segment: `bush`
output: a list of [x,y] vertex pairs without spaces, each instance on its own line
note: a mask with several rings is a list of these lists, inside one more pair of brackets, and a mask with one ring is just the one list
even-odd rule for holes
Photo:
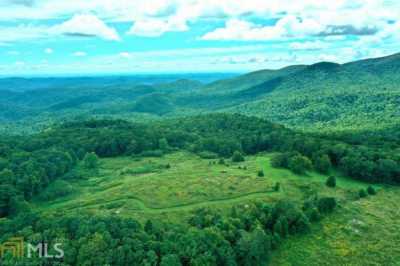
[[85,168],[89,169],[93,169],[97,168],[98,164],[98,157],[95,153],[91,152],[92,153],[87,153],[84,158],[83,161]]
[[258,177],[264,177],[264,171],[263,170],[259,170],[257,174]]
[[375,188],[371,187],[373,186],[368,186],[367,191],[369,195],[376,195],[376,191]]
[[294,224],[296,232],[297,233],[305,233],[309,231],[311,226],[310,222],[308,218],[304,213],[300,213],[300,214]]
[[358,194],[359,196],[359,198],[364,198],[368,196],[368,195],[365,189],[360,189]]
[[290,170],[297,174],[305,174],[306,171],[312,168],[312,164],[309,158],[305,156],[300,155],[296,155],[289,160],[289,164],[288,166]]
[[218,164],[223,165],[225,165],[225,161],[222,157],[220,160],[219,158]]
[[318,210],[321,213],[329,213],[333,211],[336,207],[337,205],[336,199],[332,197],[325,197],[319,199],[317,204]]
[[217,159],[218,157],[219,156],[215,153],[206,151],[203,151],[198,153],[199,157],[201,157],[203,159]]
[[331,188],[336,187],[336,177],[334,176],[329,176],[326,182],[326,186],[331,187]]
[[164,165],[159,165],[154,163],[148,162],[150,163],[144,163],[134,168],[128,168],[126,167],[124,168],[120,171],[120,175],[137,175],[149,173],[156,172],[161,169],[166,168],[168,169],[168,165],[170,164]]
[[317,208],[312,208],[307,210],[306,209],[305,213],[310,221],[312,222],[316,222],[320,220],[321,219],[321,215]]
[[275,168],[288,168],[289,158],[289,154],[287,153],[281,153],[276,155],[271,158],[271,166]]
[[56,180],[45,189],[41,194],[39,198],[45,201],[57,199],[57,198],[66,196],[74,192],[74,190],[71,184],[65,181],[61,180]]
[[281,186],[279,182],[277,182],[274,187],[274,191],[278,192],[279,190],[280,192],[280,186]]
[[243,155],[238,151],[235,151],[233,154],[232,158],[232,162],[241,162],[245,161],[245,159]]
[[328,155],[324,154],[320,156],[315,156],[314,160],[314,166],[317,171],[324,174],[330,173],[329,172],[332,166],[332,164]]

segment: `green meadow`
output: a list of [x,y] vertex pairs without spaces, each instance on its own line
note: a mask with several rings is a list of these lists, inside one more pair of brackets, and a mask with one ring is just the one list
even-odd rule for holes
[[[327,176],[310,171],[305,175],[297,175],[288,170],[273,168],[270,164],[271,154],[259,154],[255,156],[248,156],[244,162],[236,163],[227,160],[221,165],[218,160],[204,159],[187,152],[177,152],[161,157],[123,157],[100,159],[98,170],[90,171],[79,165],[76,170],[81,178],[67,182],[73,187],[71,194],[49,201],[36,198],[33,203],[34,207],[44,213],[88,213],[107,216],[111,215],[134,218],[144,222],[148,219],[160,219],[164,221],[182,223],[197,209],[206,207],[218,210],[223,213],[229,210],[231,206],[244,205],[253,202],[275,202],[281,199],[288,199],[299,202],[315,195],[337,197],[339,204],[339,208],[320,222],[312,225],[312,234],[291,236],[273,255],[271,265],[379,265],[384,260],[389,265],[395,265],[399,259],[400,249],[396,245],[400,240],[398,221],[400,217],[400,213],[396,207],[400,198],[397,188],[376,186],[379,194],[358,200],[358,191],[369,184],[350,179],[333,172],[337,179],[337,188],[330,188],[325,185]],[[278,192],[273,189],[278,181],[282,187]],[[264,173],[263,178],[256,175],[261,169]]]
[[[324,183],[327,177],[317,173],[311,172],[303,176],[298,176],[285,169],[277,169],[270,166],[270,153],[247,157],[245,162],[236,163],[226,160],[224,165],[215,160],[202,159],[194,154],[183,152],[178,152],[162,157],[148,157],[140,158],[122,157],[101,159],[99,168],[96,172],[86,170],[82,167],[78,167],[82,177],[78,180],[70,182],[74,192],[70,195],[50,202],[38,200],[34,201],[38,208],[51,211],[64,210],[71,211],[82,210],[108,213],[113,212],[119,215],[137,216],[139,212],[141,217],[170,212],[175,213],[178,218],[196,208],[209,206],[218,207],[222,205],[244,202],[251,200],[262,200],[275,201],[282,198],[290,197],[294,200],[300,200],[309,195],[316,193],[347,197],[351,197],[352,192],[366,185],[353,180],[338,176],[338,186],[340,190],[325,189]],[[278,181],[282,188],[280,192],[275,192],[273,188]],[[265,176],[259,178],[257,174],[259,170],[263,170]]]

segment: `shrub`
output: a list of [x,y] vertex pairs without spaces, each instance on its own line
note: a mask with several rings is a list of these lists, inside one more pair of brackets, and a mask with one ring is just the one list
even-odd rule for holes
[[46,201],[51,200],[57,199],[57,198],[66,196],[74,192],[74,190],[71,184],[65,181],[61,180],[56,180],[45,189],[41,194],[39,198]]
[[225,165],[225,161],[222,157],[220,160],[219,158],[218,164],[223,165]]
[[364,198],[368,196],[368,195],[365,189],[360,189],[358,194],[359,196],[359,198]]
[[331,188],[336,187],[336,177],[334,176],[329,176],[326,182],[326,186],[331,187]]
[[288,166],[290,170],[297,174],[305,174],[306,171],[312,168],[312,164],[310,160],[310,159],[305,156],[300,155],[296,155],[289,160],[289,164]]
[[321,213],[329,213],[333,211],[336,207],[337,205],[336,199],[332,197],[325,197],[319,199],[317,204],[318,210]]
[[232,158],[232,162],[241,162],[245,161],[245,159],[243,155],[238,151],[235,151],[233,154]]
[[281,153],[276,155],[271,158],[271,166],[277,168],[282,168],[280,167],[286,168],[288,167],[289,155],[288,153]]
[[309,231],[310,231],[310,226],[311,226],[310,222],[308,218],[304,213],[300,213],[300,214],[294,224],[295,228],[295,232],[298,233],[305,233]]
[[206,151],[201,151],[203,152],[199,152],[198,154],[201,158],[206,159],[217,159],[218,157],[219,156],[215,153]]
[[305,213],[310,221],[313,222],[319,221],[321,219],[321,215],[317,208],[312,208],[307,210],[306,209]]
[[369,195],[376,195],[376,191],[374,187],[370,186],[368,186],[367,191]]
[[281,186],[279,182],[277,182],[274,187],[274,191],[278,192],[279,190],[280,192],[280,186]]
[[314,160],[314,166],[317,171],[321,173],[325,174],[329,173],[330,169],[331,169],[332,165],[331,161],[328,155],[324,154],[320,156],[315,156]]
[[258,177],[264,177],[264,171],[263,170],[259,170],[257,174]]
[[85,168],[89,169],[93,169],[97,168],[98,164],[98,157],[95,153],[91,152],[92,153],[87,153],[84,158],[83,161]]

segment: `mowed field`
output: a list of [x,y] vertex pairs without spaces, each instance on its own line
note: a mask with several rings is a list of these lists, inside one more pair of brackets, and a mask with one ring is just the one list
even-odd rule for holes
[[[357,195],[360,188],[367,188],[367,184],[343,177],[336,173],[331,173],[337,176],[337,188],[327,188],[325,184],[327,176],[312,172],[302,176],[296,175],[286,169],[275,169],[270,166],[271,154],[262,154],[246,157],[246,162],[234,163],[227,159],[224,164],[219,164],[218,160],[202,159],[196,155],[185,152],[179,152],[159,157],[134,158],[128,157],[101,159],[99,169],[89,172],[78,166],[77,173],[81,175],[80,179],[68,181],[73,188],[73,194],[50,201],[36,199],[33,204],[35,208],[43,213],[56,213],[62,215],[75,212],[87,212],[99,215],[111,215],[135,218],[143,222],[150,218],[168,222],[181,222],[186,220],[195,209],[206,207],[217,209],[222,213],[230,211],[230,206],[252,202],[275,202],[281,199],[288,199],[300,202],[314,195],[337,197],[340,208],[314,226],[310,234],[293,237],[282,245],[272,258],[272,265],[400,265],[400,227],[398,223],[400,216],[398,205],[400,201],[400,192],[397,188],[375,186],[378,190],[378,195],[359,200]],[[280,191],[276,192],[273,188],[278,181],[281,185]],[[257,175],[258,170],[264,170],[264,178]]]

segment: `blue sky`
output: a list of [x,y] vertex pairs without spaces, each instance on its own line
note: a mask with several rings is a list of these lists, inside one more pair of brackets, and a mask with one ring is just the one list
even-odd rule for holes
[[295,64],[309,64],[321,61],[331,61],[341,63],[366,58],[377,57],[400,52],[400,1],[388,0],[343,0],[329,1],[307,0],[302,1],[284,0],[248,0],[244,1],[230,0],[151,0],[142,1],[130,0],[67,0],[0,0],[0,75],[49,75],[82,74],[145,73],[208,72],[243,72],[261,69],[274,69]]

